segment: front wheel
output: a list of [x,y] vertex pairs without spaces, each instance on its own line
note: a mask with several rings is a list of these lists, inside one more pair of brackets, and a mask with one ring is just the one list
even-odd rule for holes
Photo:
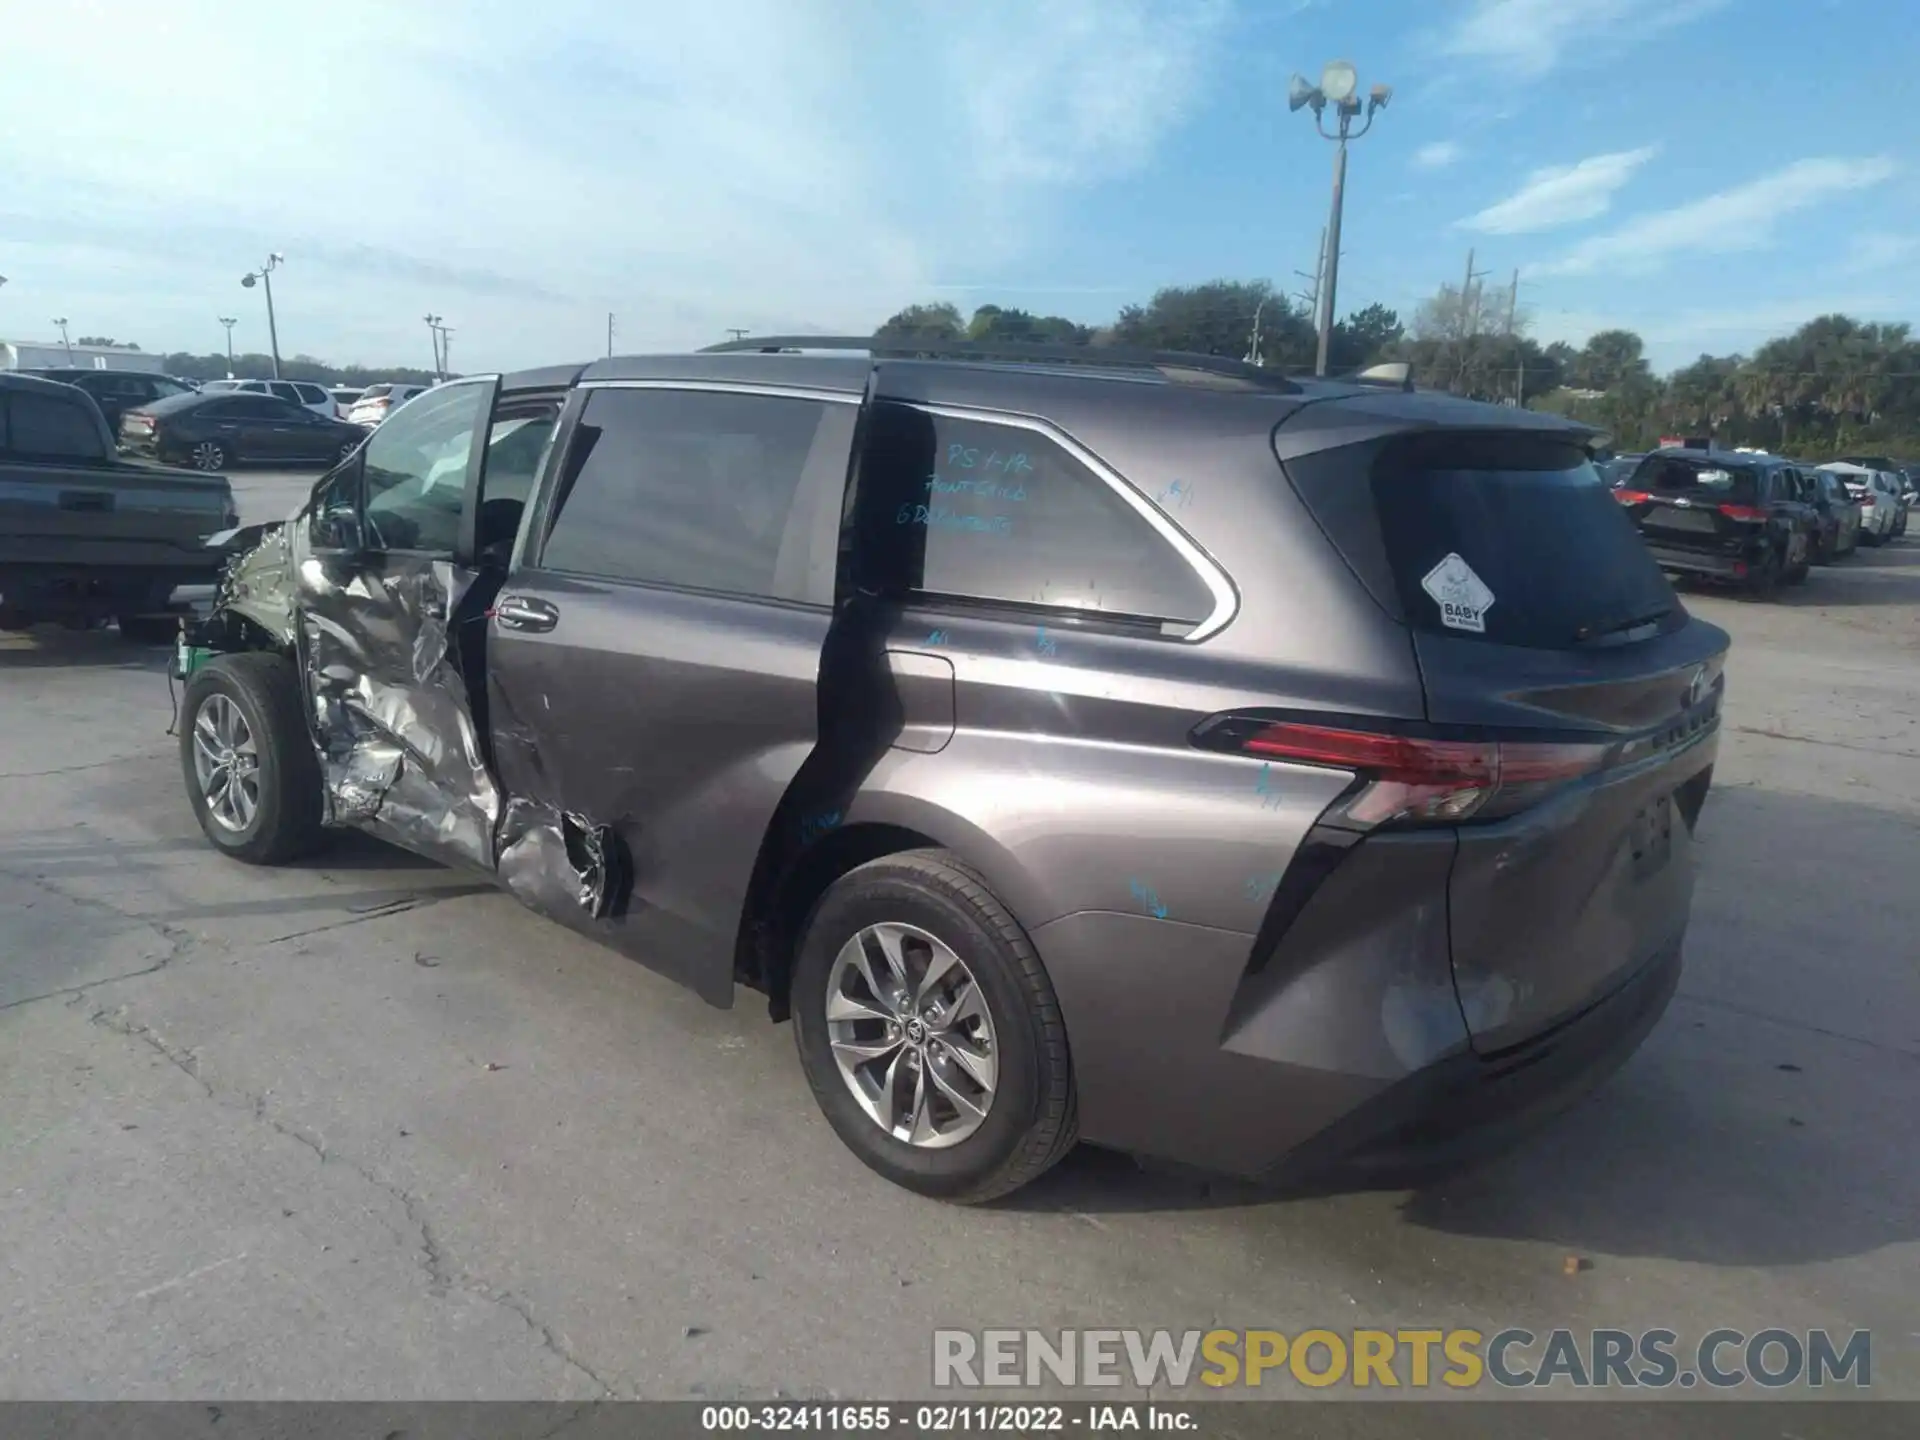
[[218,656],[195,672],[186,685],[179,731],[182,769],[190,800],[204,834],[221,852],[250,864],[284,864],[314,850],[322,837],[323,803],[322,775],[306,727],[299,683],[293,662],[275,653],[250,652]]
[[188,457],[193,468],[207,472],[218,472],[226,469],[230,463],[231,457],[227,448],[221,441],[203,440],[189,447]]
[[992,1200],[1029,1183],[1057,1163],[1078,1138],[1077,1111],[1063,1019],[1049,979],[1024,931],[976,873],[946,851],[916,849],[860,865],[834,883],[816,906],[801,941],[793,975],[791,1005],[800,1058],[816,1100],[840,1138],[866,1165],[893,1182],[923,1195],[969,1204]]

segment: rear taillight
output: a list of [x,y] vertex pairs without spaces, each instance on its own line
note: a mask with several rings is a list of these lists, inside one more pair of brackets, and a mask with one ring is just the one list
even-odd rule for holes
[[1297,722],[1254,724],[1233,720],[1196,738],[1238,741],[1230,747],[1253,758],[1353,771],[1357,784],[1322,820],[1367,829],[1385,825],[1449,824],[1468,820],[1503,818],[1533,805],[1555,789],[1604,769],[1615,749],[1611,742],[1548,743],[1504,740],[1444,740]]
[[1632,490],[1617,490],[1613,492],[1617,501],[1624,505],[1635,505],[1648,502],[1652,499],[1651,493]]
[[1729,503],[1720,505],[1718,509],[1723,516],[1733,520],[1757,523],[1767,521],[1768,515],[1764,509],[1746,505]]

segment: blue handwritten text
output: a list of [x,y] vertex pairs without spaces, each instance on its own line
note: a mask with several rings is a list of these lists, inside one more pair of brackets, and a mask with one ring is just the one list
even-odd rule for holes
[[913,505],[902,505],[897,512],[896,521],[897,525],[918,525],[932,529],[954,530],[982,534],[1009,534],[1013,527],[1012,518],[1003,515],[985,516],[961,514],[939,506]]
[[1282,877],[1276,872],[1251,877],[1245,881],[1244,888],[1247,898],[1256,902],[1269,899],[1276,893]]

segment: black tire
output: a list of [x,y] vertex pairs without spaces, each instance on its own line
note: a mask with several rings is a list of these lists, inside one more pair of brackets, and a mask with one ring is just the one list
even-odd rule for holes
[[[857,867],[827,889],[808,920],[794,965],[791,998],[797,1048],[816,1101],[841,1140],[876,1173],[919,1194],[963,1204],[977,1204],[1009,1194],[1042,1175],[1078,1141],[1078,1115],[1065,1027],[1051,983],[1028,937],[975,871],[945,850],[923,849],[886,856]],[[827,1035],[825,1009],[832,966],[842,947],[866,926],[891,921],[915,925],[949,945],[972,973],[986,1001],[997,1043],[998,1074],[994,1098],[976,1132],[947,1149],[918,1148],[891,1136],[862,1109],[839,1072]]]
[[1863,544],[1870,548],[1876,548],[1883,543],[1884,537],[1875,533],[1870,530],[1863,528],[1859,536],[1859,543]]
[[162,645],[174,643],[180,632],[180,617],[171,615],[123,615],[116,617],[117,628],[122,638],[132,644],[145,645]]
[[1751,597],[1760,601],[1770,601],[1775,598],[1782,579],[1782,558],[1778,551],[1769,549],[1766,553],[1761,563],[1750,571],[1747,581],[1747,590]]
[[[285,865],[314,851],[323,839],[323,781],[304,718],[301,691],[292,661],[265,651],[216,656],[190,677],[183,697],[179,727],[181,763],[188,796],[204,834],[221,853],[249,864]],[[257,758],[258,802],[249,824],[234,829],[215,820],[195,766],[195,729],[204,706],[215,695],[226,697],[242,716],[252,737]]]
[[1783,577],[1783,582],[1790,586],[1797,586],[1805,583],[1809,576],[1811,565],[1811,557],[1810,553],[1796,565],[1786,571]]
[[188,463],[192,468],[210,473],[216,473],[228,469],[232,460],[231,450],[221,441],[206,440],[192,444],[186,453]]

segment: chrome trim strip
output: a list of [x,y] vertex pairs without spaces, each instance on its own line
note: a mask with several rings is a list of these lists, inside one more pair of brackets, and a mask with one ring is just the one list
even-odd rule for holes
[[864,397],[860,393],[780,384],[765,384],[748,381],[720,381],[697,379],[604,379],[579,382],[578,389],[661,389],[744,394],[859,405]]
[[1050,421],[1018,413],[890,398],[885,403],[902,404],[937,416],[1024,428],[1058,444],[1105,483],[1179,553],[1207,587],[1214,600],[1214,610],[1192,632],[1176,638],[1183,643],[1198,643],[1222,631],[1237,614],[1240,599],[1232,582],[1220,566],[1124,477],[1071,435]]

